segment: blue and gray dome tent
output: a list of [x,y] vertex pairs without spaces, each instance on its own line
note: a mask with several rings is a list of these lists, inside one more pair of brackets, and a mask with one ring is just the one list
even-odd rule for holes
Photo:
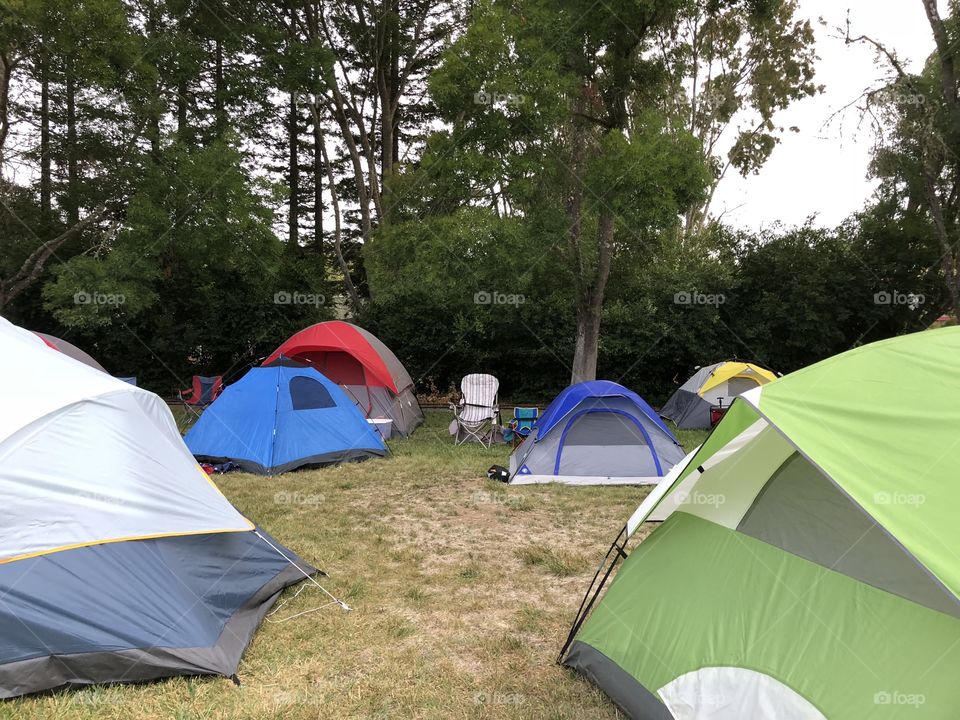
[[680,445],[656,413],[639,395],[617,383],[606,381],[588,381],[568,387],[549,405],[528,438],[516,449],[510,459],[510,484],[557,482],[580,485],[629,484],[656,484],[685,455]]
[[0,698],[89,684],[138,682],[179,675],[234,675],[253,633],[283,588],[316,572],[239,513],[200,469],[182,441],[168,407],[158,396],[105,374],[46,346],[40,338],[0,318],[0,458],[0,537]]
[[307,465],[321,465],[360,460],[388,454],[384,442],[341,388],[311,367],[296,367],[289,364],[278,364],[271,367],[254,367],[238,382],[227,387],[219,398],[207,409],[185,437],[186,444],[197,459],[214,462],[233,461],[248,471],[260,474],[278,474]]

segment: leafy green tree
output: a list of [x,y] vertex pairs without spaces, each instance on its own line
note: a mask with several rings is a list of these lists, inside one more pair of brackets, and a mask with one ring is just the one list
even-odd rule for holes
[[[120,208],[116,199],[137,131],[117,107],[122,105],[122,88],[134,64],[134,45],[120,0],[86,0],[66,5],[48,0],[28,0],[8,5],[0,23],[0,53],[3,57],[0,108],[0,199],[10,224],[18,231],[4,240],[17,246],[11,253],[22,260],[0,277],[0,310],[5,308],[42,278],[49,262],[88,246]],[[36,171],[36,181],[18,187],[11,174],[14,163],[21,171],[26,166]],[[25,193],[36,193],[40,213],[28,221],[21,208]]]
[[272,230],[273,214],[252,189],[254,184],[241,167],[241,154],[224,140],[198,150],[174,144],[166,148],[162,162],[148,167],[139,190],[130,201],[125,226],[110,245],[94,256],[79,256],[57,267],[55,280],[43,289],[47,308],[62,325],[76,330],[104,349],[105,357],[118,356],[142,370],[148,385],[169,390],[193,373],[242,369],[271,350],[296,328],[330,317],[329,290],[308,268],[290,264]]
[[882,42],[864,35],[853,37],[848,27],[847,42],[867,44],[887,63],[893,75],[890,83],[866,93],[867,105],[880,121],[878,149],[874,156],[873,171],[883,181],[882,193],[888,199],[899,198],[905,219],[909,219],[921,207],[940,247],[940,271],[954,316],[960,316],[960,88],[957,65],[960,55],[958,7],[956,1],[948,4],[950,16],[941,17],[937,2],[923,1],[923,8],[934,39],[934,50],[920,73],[909,73],[900,58]]
[[709,218],[710,204],[720,183],[732,168],[744,176],[757,172],[767,162],[785,129],[776,125],[776,114],[797,100],[814,95],[822,89],[814,83],[815,65],[814,33],[810,21],[796,18],[800,9],[797,0],[737,0],[729,3],[712,0],[692,0],[683,6],[674,28],[660,32],[657,45],[672,82],[674,91],[664,95],[665,108],[674,121],[700,140],[713,168],[713,178],[704,201],[689,208],[684,221],[687,234],[701,232]]
[[534,266],[524,262],[541,244],[529,225],[516,218],[500,218],[488,208],[466,207],[449,215],[425,217],[423,221],[391,224],[380,233],[375,249],[367,254],[371,282],[382,289],[359,317],[361,321],[398,352],[420,385],[444,390],[458,383],[462,375],[472,371],[492,372],[500,378],[505,398],[521,396],[547,399],[567,383],[564,355],[572,339],[574,329],[569,309],[572,298],[569,290],[553,280],[562,267],[558,257],[548,257]]
[[596,377],[602,309],[611,268],[629,252],[647,254],[669,228],[677,227],[679,215],[702,198],[708,179],[701,150],[691,134],[672,128],[654,100],[668,87],[664,64],[651,55],[658,31],[667,31],[676,22],[682,3],[665,1],[628,1],[614,6],[552,0],[533,0],[520,5],[495,2],[476,6],[467,34],[455,43],[433,81],[434,98],[452,128],[450,144],[458,150],[449,162],[424,160],[431,174],[456,165],[469,171],[454,173],[454,179],[475,203],[488,205],[506,216],[525,217],[542,235],[541,253],[561,252],[566,260],[563,279],[573,287],[576,325],[571,372],[573,382]]

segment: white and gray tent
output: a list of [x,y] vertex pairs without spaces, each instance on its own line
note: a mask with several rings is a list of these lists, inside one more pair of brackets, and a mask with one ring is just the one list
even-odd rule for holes
[[685,455],[678,442],[650,406],[635,393],[619,384],[608,381],[588,381],[568,387],[549,405],[526,440],[515,450],[510,459],[510,484],[523,484],[555,482],[580,485],[657,484]]
[[196,463],[180,437],[169,409],[158,396],[112,377],[47,346],[42,339],[0,318],[0,523],[0,628],[0,698],[89,684],[144,681],[176,675],[235,675],[242,655],[266,612],[284,588],[315,572],[238,512]]

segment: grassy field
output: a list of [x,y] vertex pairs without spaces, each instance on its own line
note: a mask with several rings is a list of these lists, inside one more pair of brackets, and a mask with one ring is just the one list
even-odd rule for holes
[[[220,487],[238,508],[305,559],[330,574],[320,582],[354,609],[348,613],[332,605],[298,617],[293,615],[322,606],[327,600],[317,588],[287,590],[284,605],[262,626],[239,668],[241,687],[219,678],[174,679],[143,686],[105,687],[0,703],[0,718],[163,718],[207,720],[218,718],[614,718],[620,716],[603,694],[554,662],[590,577],[615,535],[648,490],[639,488],[510,487],[484,479],[490,464],[507,464],[509,448],[454,447],[446,429],[449,413],[429,411],[427,423],[411,438],[391,441],[392,455],[387,459],[267,478],[235,473],[218,478]],[[701,441],[704,433],[680,433],[680,439],[688,449]]]

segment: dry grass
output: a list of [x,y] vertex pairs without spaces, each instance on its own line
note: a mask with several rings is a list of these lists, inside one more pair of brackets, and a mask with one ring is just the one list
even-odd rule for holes
[[[507,487],[484,479],[489,464],[506,464],[509,448],[454,448],[445,430],[449,415],[436,411],[412,439],[391,441],[393,455],[387,459],[267,478],[235,473],[218,479],[222,489],[237,507],[308,561],[328,572],[323,585],[355,608],[349,614],[333,606],[284,622],[268,622],[259,630],[240,667],[241,688],[219,678],[175,679],[142,686],[96,688],[0,703],[0,718],[173,718],[177,720],[363,718],[616,718],[619,714],[601,693],[554,662],[590,576],[620,527],[648,490],[636,488]],[[321,605],[325,599],[310,587],[288,601],[271,619],[275,621]],[[702,436],[690,433],[682,440],[695,443]]]

